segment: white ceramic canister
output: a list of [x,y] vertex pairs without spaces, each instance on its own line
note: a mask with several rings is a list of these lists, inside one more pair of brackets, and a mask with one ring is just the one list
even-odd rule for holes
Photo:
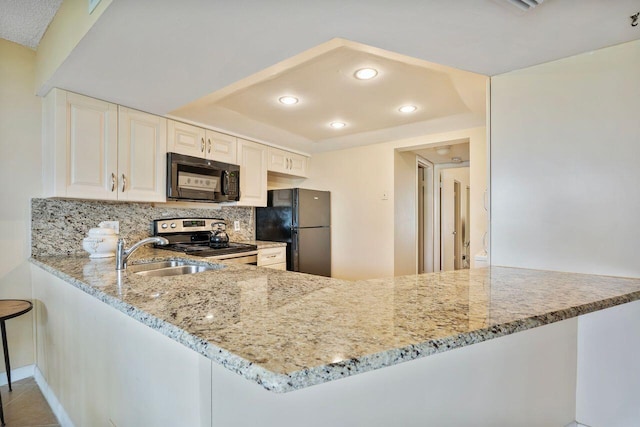
[[99,227],[90,229],[87,237],[83,239],[83,249],[89,253],[91,258],[101,258],[114,257],[117,245],[118,237],[115,229],[106,226],[101,223]]

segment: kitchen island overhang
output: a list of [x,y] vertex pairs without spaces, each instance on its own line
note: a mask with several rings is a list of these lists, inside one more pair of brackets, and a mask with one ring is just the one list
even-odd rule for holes
[[[229,265],[217,270],[174,278],[142,278],[130,273],[117,274],[108,261],[98,262],[81,257],[46,257],[31,259],[35,265],[164,335],[271,391],[279,393],[293,391],[527,330],[640,299],[640,279],[599,276],[498,267],[353,282],[246,266]],[[185,258],[172,256],[161,250],[145,250],[135,262]]]

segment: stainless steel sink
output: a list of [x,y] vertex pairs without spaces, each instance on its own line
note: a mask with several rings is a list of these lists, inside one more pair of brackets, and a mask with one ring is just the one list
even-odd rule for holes
[[126,270],[142,276],[162,277],[197,273],[216,269],[212,266],[199,264],[187,261],[171,260],[173,261],[167,261],[129,265]]

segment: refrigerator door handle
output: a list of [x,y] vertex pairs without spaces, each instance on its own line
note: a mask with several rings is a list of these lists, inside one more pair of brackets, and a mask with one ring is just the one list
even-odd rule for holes
[[292,271],[299,271],[299,259],[298,248],[299,244],[298,240],[299,236],[298,235],[298,230],[295,228],[291,228],[291,261]]

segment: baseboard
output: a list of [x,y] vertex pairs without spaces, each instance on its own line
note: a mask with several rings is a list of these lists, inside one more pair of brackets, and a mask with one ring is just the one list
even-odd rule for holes
[[[35,366],[34,364],[25,366],[11,370],[12,384],[17,381],[34,376],[34,372]],[[0,386],[8,385],[8,381],[6,372],[2,372],[0,375]]]
[[56,416],[61,427],[74,427],[74,425],[63,407],[49,386],[46,380],[36,365],[34,368],[34,378],[55,416]]

